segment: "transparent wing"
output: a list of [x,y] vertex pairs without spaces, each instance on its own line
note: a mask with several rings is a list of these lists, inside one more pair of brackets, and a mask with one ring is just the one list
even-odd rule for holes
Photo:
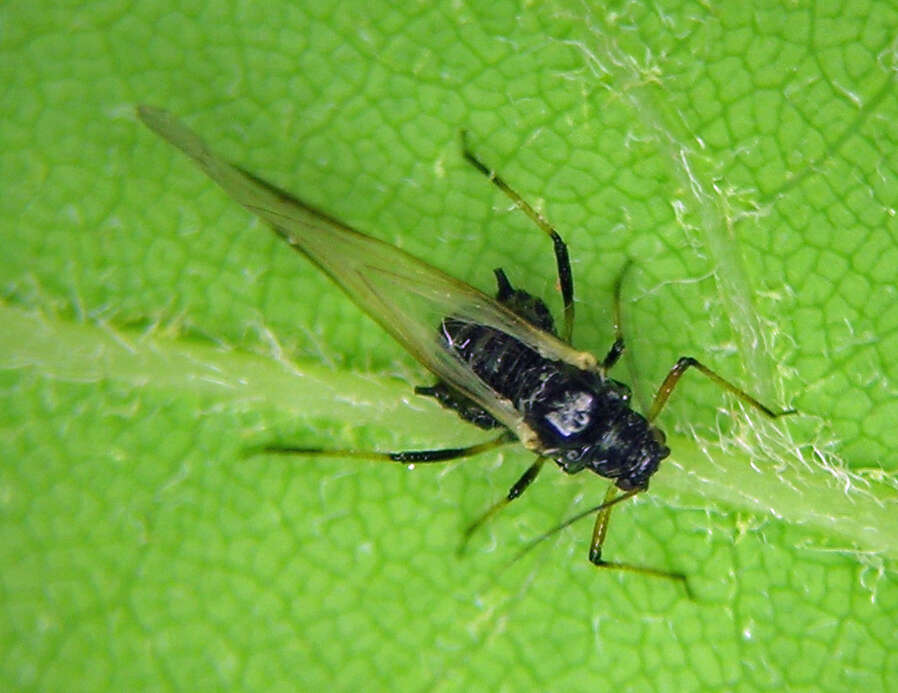
[[419,361],[441,380],[477,403],[520,437],[525,444],[534,443],[533,435],[513,406],[477,377],[467,364],[442,345],[437,330],[443,318],[450,316],[463,321],[485,325],[506,333],[531,347],[547,358],[564,361],[583,369],[597,369],[597,362],[591,354],[578,351],[550,334],[538,329],[487,295],[395,247],[359,232],[214,154],[199,136],[166,111],[140,105],[138,115],[147,126],[191,158],[236,201],[271,225],[284,240],[322,269],[358,305],[382,326]]

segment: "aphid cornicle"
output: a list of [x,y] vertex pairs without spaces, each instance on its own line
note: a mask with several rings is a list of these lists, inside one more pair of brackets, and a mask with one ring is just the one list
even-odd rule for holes
[[418,394],[432,397],[481,429],[501,429],[501,434],[489,441],[462,448],[388,453],[267,446],[259,451],[279,454],[343,456],[403,463],[439,462],[471,456],[518,440],[538,456],[506,495],[466,529],[465,539],[491,515],[524,492],[549,458],[570,475],[586,469],[613,481],[602,503],[578,514],[552,532],[590,513],[597,513],[588,559],[597,566],[617,568],[685,581],[682,574],[602,560],[601,552],[612,507],[644,490],[663,459],[670,454],[664,435],[653,423],[685,370],[693,367],[746,403],[772,418],[795,411],[775,412],[691,357],[681,357],[666,376],[645,416],[632,409],[628,387],[606,376],[625,350],[620,321],[621,272],[615,287],[614,310],[615,341],[603,361],[570,346],[574,317],[573,283],[567,248],[558,233],[528,204],[464,145],[463,157],[513,200],[552,240],[564,307],[564,327],[559,339],[548,306],[540,299],[514,288],[503,270],[494,270],[498,288],[494,299],[395,247],[354,230],[269,183],[215,155],[195,133],[165,111],[141,105],[137,114],[147,126],[191,158],[236,201],[271,225],[276,234],[320,268],[438,379],[435,385],[415,388]]

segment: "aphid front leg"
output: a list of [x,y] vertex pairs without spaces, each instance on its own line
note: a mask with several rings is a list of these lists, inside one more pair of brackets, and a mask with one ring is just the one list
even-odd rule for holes
[[484,164],[468,147],[466,132],[462,130],[463,157],[512,200],[514,204],[530,218],[544,232],[551,238],[556,259],[557,269],[564,307],[564,330],[561,336],[564,341],[570,343],[572,335],[574,320],[574,294],[572,273],[567,246],[555,229],[528,203],[491,169]]
[[602,509],[598,512],[593,530],[589,553],[589,559],[593,564],[602,565],[601,554],[603,545],[607,532],[610,515],[613,505],[608,504],[615,499],[616,494],[616,487],[611,483],[605,496]]
[[[606,561],[602,559],[602,549],[607,532],[611,512],[614,507],[616,499],[624,498],[617,495],[617,488],[612,484],[606,493],[602,506],[597,515],[593,531],[589,554],[589,559],[596,567],[623,570],[678,581],[682,583],[688,595],[692,597],[686,576],[680,573],[666,571],[623,563]],[[635,495],[639,490],[629,491],[625,495]]]
[[539,456],[515,483],[504,498],[494,504],[475,521],[465,529],[458,551],[459,555],[463,552],[472,534],[496,513],[521,495],[535,480],[547,458]]
[[725,379],[715,372],[692,357],[681,357],[670,371],[657,392],[647,417],[648,421],[653,421],[658,415],[666,404],[673,390],[686,370],[691,367],[698,370],[718,385],[731,393],[747,404],[758,410],[771,419],[782,416],[796,413],[796,409],[788,409],[780,411],[774,411],[746,392]]

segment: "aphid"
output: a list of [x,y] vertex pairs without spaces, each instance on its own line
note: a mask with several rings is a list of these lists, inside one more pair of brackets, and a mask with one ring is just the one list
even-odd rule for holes
[[165,111],[141,105],[137,112],[146,125],[188,156],[239,203],[271,225],[275,233],[321,269],[439,380],[432,386],[415,388],[418,394],[430,397],[480,428],[502,431],[489,441],[461,448],[390,453],[267,446],[261,452],[301,455],[331,455],[405,463],[432,463],[467,457],[517,441],[538,456],[506,494],[465,531],[465,539],[490,516],[523,493],[550,458],[568,475],[587,469],[612,481],[602,503],[586,510],[537,539],[534,543],[588,514],[597,513],[588,558],[598,567],[623,569],[687,582],[682,574],[603,560],[601,552],[613,506],[647,489],[651,477],[669,452],[663,432],[653,424],[683,374],[692,367],[749,405],[773,419],[795,410],[774,411],[690,356],[680,358],[665,377],[645,417],[631,408],[629,387],[607,376],[624,351],[619,308],[622,273],[616,282],[614,304],[615,341],[602,361],[570,346],[574,320],[574,292],[567,247],[553,227],[464,145],[464,158],[503,192],[552,239],[563,302],[564,325],[559,339],[548,307],[542,300],[513,287],[503,269],[496,269],[497,294],[491,297],[395,247],[357,231],[213,153],[197,135]]

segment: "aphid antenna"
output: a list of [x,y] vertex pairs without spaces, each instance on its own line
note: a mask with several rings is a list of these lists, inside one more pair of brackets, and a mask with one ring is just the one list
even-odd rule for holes
[[527,543],[512,559],[509,563],[509,565],[516,562],[542,542],[546,540],[582,519],[586,517],[602,511],[629,499],[644,489],[633,489],[608,501],[604,502],[580,512],[576,514]]

